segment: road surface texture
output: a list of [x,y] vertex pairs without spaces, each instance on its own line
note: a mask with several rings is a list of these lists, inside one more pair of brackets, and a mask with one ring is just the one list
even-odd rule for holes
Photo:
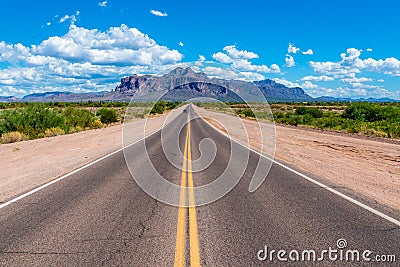
[[[148,155],[159,174],[169,181],[185,187],[175,196],[179,203],[189,203],[190,207],[176,207],[159,202],[144,192],[133,179],[126,163],[123,151],[118,152],[63,179],[0,209],[0,266],[219,266],[376,266],[398,266],[400,259],[400,227],[344,199],[276,164],[272,164],[271,170],[263,184],[254,193],[249,193],[249,185],[260,156],[252,151],[243,178],[227,195],[208,205],[194,207],[195,200],[204,196],[194,194],[193,187],[208,184],[221,175],[228,163],[231,146],[231,141],[200,118],[193,119],[188,123],[188,117],[194,117],[194,112],[190,106],[169,124],[165,140],[178,136],[179,148],[184,156],[178,155],[183,168],[178,168],[168,161],[161,144],[161,133],[157,132],[144,140]],[[213,139],[217,149],[216,157],[209,167],[199,172],[192,172],[192,161],[200,158],[199,142],[205,138]],[[394,254],[397,262],[385,263],[345,262],[346,250],[359,250],[361,261],[364,250],[373,251],[364,255],[374,260],[376,255],[382,255],[384,259]],[[138,142],[124,151],[131,156],[133,170],[139,171],[145,158]],[[338,250],[338,239],[346,239],[347,247],[341,243],[343,260],[340,261],[340,249],[336,255],[337,261],[330,261],[327,250]],[[315,262],[302,259],[303,250],[315,250],[317,259],[324,255],[324,260]],[[286,250],[286,254],[279,255],[288,262],[278,260],[278,250]],[[297,250],[300,261],[294,261]],[[233,162],[238,166],[247,162]],[[243,153],[249,152],[242,146]],[[257,259],[265,257],[265,262]],[[237,155],[234,160],[241,159]]]

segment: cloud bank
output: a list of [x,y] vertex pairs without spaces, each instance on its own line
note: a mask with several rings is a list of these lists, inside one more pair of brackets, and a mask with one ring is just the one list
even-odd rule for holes
[[67,33],[63,36],[55,36],[43,41],[39,44],[28,47],[21,44],[8,44],[0,41],[0,61],[10,65],[6,68],[0,69],[0,86],[3,95],[15,95],[19,96],[26,93],[46,91],[65,91],[84,92],[110,90],[122,76],[137,73],[156,73],[180,61],[183,56],[176,50],[158,44],[151,38],[137,29],[122,25],[118,27],[111,27],[105,31],[100,31],[96,29],[88,29],[71,25]]

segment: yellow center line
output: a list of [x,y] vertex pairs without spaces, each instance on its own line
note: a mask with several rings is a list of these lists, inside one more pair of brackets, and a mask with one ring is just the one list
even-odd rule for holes
[[185,264],[185,259],[186,227],[186,213],[187,215],[186,208],[186,177],[187,147],[187,143],[189,132],[188,130],[185,139],[184,154],[181,178],[180,204],[179,205],[178,220],[176,240],[175,261],[174,267],[183,267]]
[[188,140],[188,180],[189,202],[189,224],[190,246],[190,266],[200,266],[200,255],[199,246],[198,229],[196,215],[195,198],[194,193],[194,189],[192,173],[191,145],[190,142],[190,121],[188,121],[188,133],[189,131]]
[[[184,156],[182,168],[182,172],[179,210],[178,215],[178,220],[176,241],[175,260],[174,267],[183,267],[185,264],[185,254],[186,232],[186,216],[187,212],[186,205],[186,184],[188,182],[189,205],[189,227],[190,249],[190,266],[200,266],[200,256],[198,232],[194,192],[194,188],[192,172],[190,136],[190,118],[188,114],[187,130],[184,149]],[[188,181],[186,182],[186,177]]]

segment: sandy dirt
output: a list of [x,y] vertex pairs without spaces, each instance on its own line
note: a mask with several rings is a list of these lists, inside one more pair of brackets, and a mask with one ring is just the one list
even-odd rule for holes
[[[400,207],[400,145],[374,140],[367,140],[344,135],[344,136],[299,128],[288,127],[276,125],[276,144],[275,157],[299,168],[352,190],[374,200],[379,203],[399,211]],[[201,109],[197,109],[199,113],[215,126],[226,133],[228,125],[232,125],[237,118],[231,115],[210,112]],[[250,146],[257,150],[261,147],[259,126],[256,121],[243,119],[244,127],[247,131]],[[229,131],[230,135],[246,144],[245,137],[234,131]],[[272,144],[267,140],[262,149],[267,151]],[[265,126],[269,127],[267,123],[261,123],[261,130]]]
[[[14,143],[10,144],[0,144],[0,203],[4,202],[12,198],[37,187],[58,177],[82,166],[123,147],[123,124],[113,126],[94,130],[84,131],[77,133]],[[159,130],[162,126],[166,118],[173,119],[169,112],[161,116],[152,116],[148,121],[144,120],[139,120],[128,123],[132,130],[129,135],[124,137],[126,144],[131,143]]]

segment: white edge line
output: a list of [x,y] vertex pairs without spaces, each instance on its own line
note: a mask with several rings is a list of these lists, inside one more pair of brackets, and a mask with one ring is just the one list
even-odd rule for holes
[[160,129],[159,129],[153,133],[146,136],[128,145],[108,154],[76,169],[55,179],[40,186],[32,190],[12,199],[4,203],[0,204],[0,209],[1,209],[9,205],[37,192],[45,188],[66,178],[74,174],[103,160],[117,153],[122,151],[127,148],[136,144],[157,133]]
[[310,177],[293,169],[290,167],[269,157],[250,147],[248,147],[235,138],[228,135],[205,120],[202,115],[198,114],[205,122],[222,134],[228,138],[232,140],[243,147],[257,154],[290,171],[305,179],[334,194],[345,199],[354,204],[380,217],[400,227],[400,221],[385,214],[379,211],[348,196],[322,183],[317,181]]

